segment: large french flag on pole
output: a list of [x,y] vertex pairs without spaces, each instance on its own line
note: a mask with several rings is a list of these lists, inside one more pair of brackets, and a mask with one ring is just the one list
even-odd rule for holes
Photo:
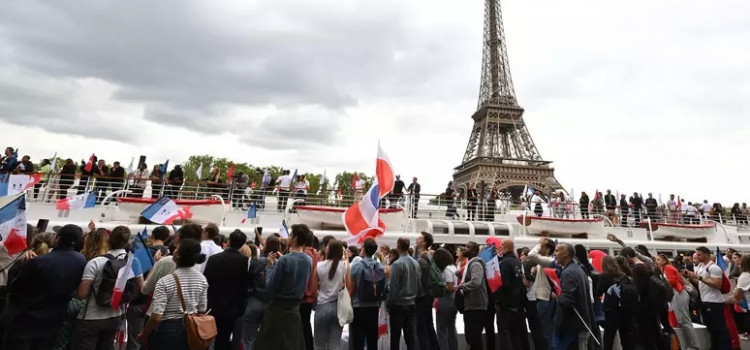
[[342,219],[345,227],[352,236],[347,242],[352,243],[360,243],[369,237],[376,237],[383,234],[386,228],[384,223],[379,219],[378,205],[381,198],[392,191],[394,183],[394,172],[389,159],[379,144],[378,146],[378,154],[376,162],[376,178],[367,193],[363,196],[359,202],[355,203],[344,212]]
[[150,221],[161,224],[171,224],[177,219],[189,219],[193,217],[189,207],[180,208],[173,200],[168,197],[161,197],[154,203],[145,209],[140,215]]
[[486,280],[490,289],[490,292],[494,292],[502,286],[502,277],[500,271],[500,263],[497,254],[497,247],[493,244],[483,249],[478,255],[482,260],[485,266]]
[[63,199],[57,201],[56,206],[56,210],[77,210],[89,208],[93,208],[96,203],[96,196],[94,191],[90,191],[90,192],[68,198]]
[[134,257],[131,251],[127,256],[127,261],[125,266],[118,271],[118,275],[113,291],[111,302],[111,306],[113,310],[117,310],[120,306],[120,302],[125,288],[128,280],[135,277],[133,266]]
[[0,209],[0,234],[2,237],[2,242],[8,251],[9,256],[23,251],[27,248],[26,241],[27,225],[25,209],[25,195],[20,195],[15,198],[8,201]]

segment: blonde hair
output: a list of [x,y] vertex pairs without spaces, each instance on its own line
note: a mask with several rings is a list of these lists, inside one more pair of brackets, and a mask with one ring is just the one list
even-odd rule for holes
[[38,255],[48,254],[54,243],[54,235],[51,233],[41,233],[34,236],[31,243],[30,248]]
[[108,250],[108,238],[109,232],[105,229],[96,229],[96,230],[85,234],[83,240],[83,248],[80,253],[89,261],[97,257],[105,254]]

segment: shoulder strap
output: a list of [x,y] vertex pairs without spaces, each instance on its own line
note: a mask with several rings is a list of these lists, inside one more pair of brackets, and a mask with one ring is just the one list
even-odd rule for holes
[[181,305],[184,313],[188,312],[187,311],[185,302],[184,297],[182,291],[181,284],[178,277],[174,271],[172,275],[175,281],[178,295],[180,300]]

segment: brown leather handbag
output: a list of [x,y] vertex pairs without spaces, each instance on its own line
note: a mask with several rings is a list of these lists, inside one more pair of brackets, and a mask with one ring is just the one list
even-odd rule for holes
[[207,313],[203,314],[198,313],[188,314],[182,291],[181,285],[177,275],[173,273],[177,288],[177,290],[182,308],[185,313],[185,325],[187,336],[188,347],[192,350],[205,350],[209,348],[217,334],[217,328],[215,318]]

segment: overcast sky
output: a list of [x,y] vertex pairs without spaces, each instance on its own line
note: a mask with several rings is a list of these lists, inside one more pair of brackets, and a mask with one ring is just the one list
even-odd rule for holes
[[[108,161],[119,160],[127,165],[132,156],[148,155],[148,163],[185,160],[190,154],[210,154],[260,166],[274,164],[312,172],[354,170],[373,173],[378,138],[402,177],[419,176],[424,193],[441,193],[466,149],[477,100],[480,74],[483,12],[483,1],[378,0],[191,1],[175,0],[145,1],[3,0],[0,4],[0,125],[2,146],[14,146],[37,161],[54,153],[80,160],[93,152]],[[750,140],[750,1],[739,0],[717,2],[674,0],[613,2],[609,1],[507,0],[502,3],[508,50],[518,101],[525,110],[525,120],[543,158],[554,162],[556,177],[568,190],[612,189],[627,192],[677,193],[690,200],[750,201],[748,167]]]

